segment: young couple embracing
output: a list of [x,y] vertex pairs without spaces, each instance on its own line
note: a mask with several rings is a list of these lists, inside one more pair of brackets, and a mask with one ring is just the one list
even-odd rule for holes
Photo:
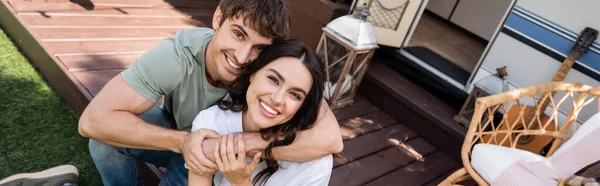
[[[180,30],[174,37],[165,39],[141,56],[131,67],[112,79],[89,104],[80,118],[79,133],[90,138],[89,149],[92,157],[105,185],[141,185],[138,175],[137,160],[168,168],[161,180],[162,185],[328,185],[333,162],[331,154],[340,152],[343,148],[340,130],[335,117],[323,99],[324,69],[313,49],[298,41],[287,39],[290,26],[289,10],[282,0],[221,0],[213,16],[212,28],[196,28]],[[163,101],[161,108],[153,107],[161,97]]]

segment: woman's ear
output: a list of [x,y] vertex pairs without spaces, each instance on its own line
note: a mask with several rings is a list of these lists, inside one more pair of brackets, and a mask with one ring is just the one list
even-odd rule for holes
[[249,82],[251,83],[252,82],[254,77],[256,73],[254,73],[250,75]]
[[222,12],[220,9],[220,7],[217,7],[213,15],[212,25],[213,29],[217,30],[221,26]]

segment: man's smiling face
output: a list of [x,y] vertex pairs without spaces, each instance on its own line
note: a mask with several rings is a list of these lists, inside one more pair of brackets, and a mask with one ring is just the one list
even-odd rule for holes
[[213,81],[228,84],[232,83],[254,59],[256,59],[262,48],[271,44],[272,42],[272,38],[268,38],[259,34],[259,32],[254,29],[248,19],[244,19],[243,15],[226,19],[225,19],[221,25],[221,19],[224,19],[219,8],[218,8],[213,19],[213,28],[215,29],[215,33],[211,41],[211,46],[208,55],[211,55],[213,65],[206,65],[210,67],[209,72],[217,74],[211,74]]

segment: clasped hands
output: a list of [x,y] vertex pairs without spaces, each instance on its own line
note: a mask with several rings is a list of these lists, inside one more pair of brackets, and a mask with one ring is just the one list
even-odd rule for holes
[[[230,134],[226,136],[220,136],[215,130],[201,129],[187,135],[182,144],[181,150],[188,169],[199,176],[212,176],[218,170],[222,173],[228,181],[235,185],[249,183],[251,175],[259,162],[261,154],[261,148],[252,144],[245,144],[244,135],[238,134]],[[252,162],[246,162],[246,155],[253,156]]]

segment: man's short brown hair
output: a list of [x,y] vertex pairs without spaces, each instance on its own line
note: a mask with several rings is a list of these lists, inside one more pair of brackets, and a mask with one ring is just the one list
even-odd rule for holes
[[238,19],[241,15],[244,19],[244,23],[250,24],[250,27],[258,32],[261,36],[274,39],[275,40],[282,39],[286,39],[288,36],[291,19],[289,13],[287,5],[281,0],[220,0],[219,6],[222,13],[222,18],[220,24],[221,26],[225,20],[234,17]]

